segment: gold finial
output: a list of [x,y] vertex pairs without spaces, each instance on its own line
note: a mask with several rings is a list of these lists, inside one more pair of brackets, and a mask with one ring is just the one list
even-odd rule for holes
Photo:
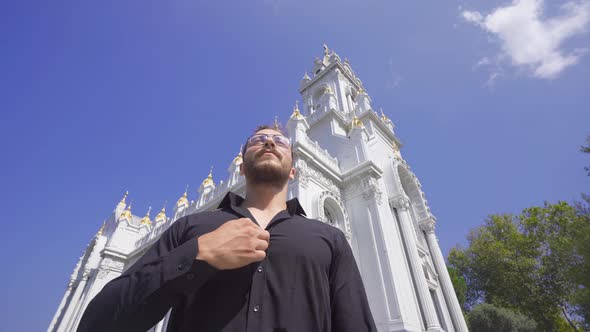
[[304,118],[303,117],[300,112],[298,106],[298,101],[296,100],[293,108],[293,112],[291,116],[291,118],[300,119]]
[[395,141],[392,142],[393,150],[395,151],[399,151],[399,147],[397,145]]
[[122,204],[126,204],[126,199],[128,195],[128,191],[126,191],[123,197],[119,203]]
[[118,218],[120,219],[127,218],[125,219],[131,220],[132,213],[131,215],[131,213],[132,201],[121,214],[122,215]]
[[274,128],[275,130],[279,130],[278,116],[275,115],[274,122]]
[[354,127],[363,128],[364,126],[364,125],[360,119],[355,115],[352,121],[352,126]]
[[152,223],[149,215],[151,211],[151,206],[149,206],[148,210],[145,216],[142,218],[141,223],[141,224],[146,225],[151,225],[151,223]]
[[243,160],[242,150],[243,148],[243,143],[240,147],[239,154],[234,158],[233,162],[234,164],[238,164],[242,162]]
[[388,119],[386,115],[384,113],[381,107],[380,109],[381,114],[381,118],[383,121],[387,121]]
[[166,202],[165,202],[160,212],[156,215],[155,219],[156,221],[163,220],[165,221],[167,218],[165,212],[165,210]]
[[326,44],[326,43],[323,44],[324,54],[325,56],[329,55],[329,50],[327,45]]
[[202,186],[214,186],[213,180],[212,178],[212,174],[213,166],[211,166],[210,171],[206,179],[203,181]]
[[97,235],[103,235],[106,224],[106,221],[104,221],[102,225],[99,230],[98,229]]
[[188,194],[188,186],[187,184],[185,191],[181,197],[178,200],[176,204],[176,206],[179,206],[184,204],[188,205],[189,204],[187,196]]
[[347,64],[349,64],[349,60],[345,57],[344,62]]

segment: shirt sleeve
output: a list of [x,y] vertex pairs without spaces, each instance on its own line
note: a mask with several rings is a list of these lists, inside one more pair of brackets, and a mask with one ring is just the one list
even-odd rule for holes
[[370,309],[362,280],[355,260],[350,247],[343,233],[338,231],[339,235],[336,241],[336,251],[330,272],[330,289],[332,316],[332,331],[337,332],[354,332],[377,331]]
[[182,299],[183,295],[197,290],[214,275],[217,270],[204,261],[196,260],[198,249],[198,240],[192,236],[185,239],[187,221],[186,217],[174,223],[138,261],[119,277],[109,282],[93,299],[86,308],[77,330],[79,332],[110,331],[146,331],[162,319],[172,306]]

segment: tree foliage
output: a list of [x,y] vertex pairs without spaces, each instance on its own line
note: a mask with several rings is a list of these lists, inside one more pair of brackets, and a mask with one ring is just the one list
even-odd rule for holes
[[[590,137],[589,135],[586,141],[587,145],[581,147],[580,151],[584,153],[590,153]],[[590,166],[588,166],[584,169],[589,173],[587,173],[590,177]]]
[[467,320],[470,330],[480,332],[536,332],[536,323],[529,318],[519,313],[504,308],[500,308],[490,304],[484,303],[476,306],[467,316]]
[[465,248],[453,248],[448,256],[449,266],[457,271],[465,280],[467,286],[464,309],[474,309],[477,304],[486,303],[518,311],[538,322],[538,331],[576,330],[581,322],[587,324],[589,316],[587,310],[590,306],[588,300],[588,280],[590,273],[588,266],[590,237],[589,216],[582,203],[579,208],[562,202],[536,207],[527,208],[518,216],[508,214],[488,216],[484,225],[471,231],[468,237],[469,246]]
[[461,307],[465,312],[465,303],[466,297],[467,285],[464,278],[459,274],[455,268],[448,266],[447,268],[456,296]]

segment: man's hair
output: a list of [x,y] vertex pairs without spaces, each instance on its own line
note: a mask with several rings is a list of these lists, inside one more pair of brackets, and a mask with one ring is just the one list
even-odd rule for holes
[[[266,129],[270,129],[278,132],[283,135],[283,136],[288,137],[288,135],[283,126],[278,123],[273,124],[275,125],[261,125],[257,126],[250,136],[247,138],[242,148],[241,154],[244,156],[248,146],[248,141],[251,136],[262,130]],[[294,155],[292,147],[292,143],[291,146],[291,156],[293,160]]]

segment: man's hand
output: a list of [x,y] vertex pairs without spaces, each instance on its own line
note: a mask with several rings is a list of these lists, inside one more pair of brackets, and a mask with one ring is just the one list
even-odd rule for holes
[[204,234],[197,238],[199,250],[196,259],[205,261],[210,265],[221,270],[240,268],[254,262],[262,261],[266,256],[265,250],[268,248],[270,237],[269,232],[262,229],[248,218],[242,218],[234,220],[228,221],[212,232]]

